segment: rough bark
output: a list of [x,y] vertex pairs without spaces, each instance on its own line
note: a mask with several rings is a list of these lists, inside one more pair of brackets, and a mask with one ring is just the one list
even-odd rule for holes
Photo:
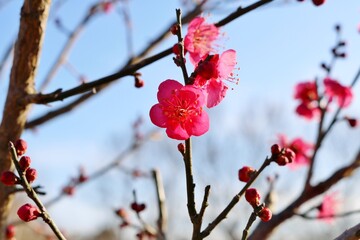
[[[3,112],[3,116],[0,127],[0,172],[11,169],[12,167],[8,146],[8,141],[14,141],[20,137],[25,125],[30,106],[25,100],[28,95],[35,94],[34,83],[40,56],[41,48],[44,36],[49,9],[51,0],[25,0],[21,10],[19,32],[14,51],[14,58],[10,77],[10,81],[6,100]],[[0,183],[0,230],[4,229],[10,206],[12,202],[12,197],[7,194],[9,188]]]

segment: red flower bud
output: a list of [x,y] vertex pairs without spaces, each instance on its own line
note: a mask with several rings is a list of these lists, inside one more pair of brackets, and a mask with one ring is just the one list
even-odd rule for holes
[[295,159],[296,155],[294,151],[289,148],[286,148],[285,151],[285,155],[288,159],[289,163],[293,162]]
[[239,169],[238,173],[238,177],[240,181],[244,182],[248,182],[256,171],[256,170],[250,167],[246,166],[242,167],[244,168]]
[[[174,43],[172,50],[175,55],[179,56],[180,54],[179,45],[177,42],[175,45]],[[186,51],[188,50],[184,49],[184,55],[188,52]]]
[[349,118],[347,117],[345,118],[350,126],[350,127],[354,128],[354,127],[358,126],[359,123],[357,119],[353,118]]
[[272,217],[272,213],[270,209],[266,207],[262,208],[258,214],[258,217],[264,222],[268,222]]
[[12,225],[8,225],[5,230],[5,233],[6,239],[10,240],[14,238],[15,236],[15,227]]
[[75,191],[75,187],[73,186],[65,186],[62,190],[63,193],[70,196],[74,195]]
[[26,171],[25,175],[28,182],[30,183],[34,182],[37,177],[37,173],[36,169],[30,168],[29,167]]
[[87,181],[88,180],[88,176],[83,173],[80,173],[79,178],[78,176],[78,181],[79,183],[83,183]]
[[135,86],[136,88],[140,88],[144,86],[144,81],[141,79],[137,77],[135,77]]
[[28,222],[36,219],[41,215],[40,212],[37,207],[33,206],[30,204],[25,204],[18,209],[17,213],[20,219],[26,222]]
[[261,199],[259,192],[254,188],[250,188],[246,190],[245,195],[246,200],[254,207],[259,205],[260,203],[260,197]]
[[281,147],[277,144],[275,144],[271,146],[271,151],[272,155],[276,155],[280,153],[281,151]]
[[112,2],[108,1],[104,2],[102,4],[102,10],[106,13],[112,12],[110,11],[113,9],[113,5]]
[[120,209],[115,210],[115,214],[121,218],[123,219],[127,219],[128,218],[128,214],[126,210],[127,209],[122,208],[118,208]]
[[178,147],[178,151],[183,155],[185,154],[185,144],[183,143],[179,143],[177,147]]
[[31,161],[30,157],[26,156],[22,156],[19,161],[19,164],[22,171],[24,171],[28,169],[31,163]]
[[179,25],[178,24],[174,24],[170,29],[170,31],[173,35],[177,35],[177,33],[179,29]]
[[289,159],[284,155],[280,155],[276,157],[275,162],[280,166],[284,166],[289,163]]
[[18,183],[19,182],[19,178],[11,171],[5,171],[3,172],[2,173],[1,178],[1,182],[6,185],[8,186],[12,186]]
[[325,3],[325,0],[312,0],[312,1],[315,6],[319,6]]
[[142,211],[146,208],[146,205],[144,203],[140,204],[139,204],[135,202],[134,201],[131,205],[131,209],[132,209],[136,212],[138,213]]
[[20,139],[18,139],[15,143],[14,145],[17,153],[18,156],[19,154],[19,156],[24,154],[26,152],[27,148],[27,144],[24,140]]

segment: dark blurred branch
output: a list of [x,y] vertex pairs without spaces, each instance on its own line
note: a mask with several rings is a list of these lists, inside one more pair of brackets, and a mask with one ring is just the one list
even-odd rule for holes
[[339,236],[333,240],[351,240],[360,239],[360,223],[355,226],[347,230]]
[[245,228],[244,227],[243,234],[241,240],[246,240],[248,236],[250,228],[256,219],[257,216],[255,212],[252,212],[250,216],[249,217],[248,221]]
[[302,213],[296,213],[293,215],[309,220],[318,220],[330,218],[335,218],[346,217],[351,215],[360,213],[360,209],[357,210],[349,211],[341,213],[339,213],[331,215],[318,217],[319,216],[313,216],[309,215],[306,213],[300,214]]

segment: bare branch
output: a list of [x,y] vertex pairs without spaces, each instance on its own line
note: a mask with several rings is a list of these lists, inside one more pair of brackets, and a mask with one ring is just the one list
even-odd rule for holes
[[69,112],[91,97],[91,96],[95,94],[93,92],[89,92],[89,93],[84,94],[79,97],[65,106],[59,108],[53,111],[49,111],[49,112],[41,116],[29,121],[25,124],[25,129],[33,129],[40,125],[49,121],[65,113]]
[[333,240],[351,240],[360,239],[360,223],[355,226],[347,230],[336,238]]
[[240,7],[235,11],[229,15],[225,18],[216,23],[215,26],[220,27],[225,25],[238,18],[243,15],[260,7],[273,1],[274,0],[261,0],[249,6],[244,8]]
[[[25,0],[22,7],[21,12],[20,25],[17,40],[15,44],[13,63],[10,76],[10,82],[0,127],[0,172],[11,169],[11,157],[7,147],[8,141],[14,141],[19,138],[24,128],[27,116],[30,109],[30,105],[26,104],[22,100],[29,95],[34,93],[35,78],[37,70],[44,37],[50,4],[50,0]],[[8,212],[12,197],[6,194],[3,184],[0,187],[0,226],[3,226]]]
[[202,238],[203,238],[207,237],[216,226],[227,217],[228,214],[234,206],[238,203],[240,199],[244,194],[245,192],[257,178],[264,169],[268,166],[269,166],[272,161],[272,158],[266,158],[265,160],[259,169],[251,178],[245,185],[238,194],[236,194],[230,202],[214,220],[210,223],[209,224],[201,233]]
[[158,232],[160,239],[166,239],[165,234],[166,236],[167,222],[167,209],[165,203],[166,200],[164,188],[163,184],[159,170],[155,169],[152,172],[153,179],[155,183],[156,189],[158,206],[159,210],[159,216],[157,221],[158,227]]
[[[131,75],[135,72],[141,68],[146,66],[158,60],[171,54],[173,49],[169,48],[161,52],[141,61],[136,64],[128,65],[129,63],[136,62],[140,58],[147,54],[152,50],[154,46],[164,39],[168,34],[168,30],[152,42],[139,54],[137,58],[131,59],[128,62],[128,64],[116,73],[91,82],[86,85],[82,85],[64,92],[60,94],[53,95],[49,94],[44,95],[40,94],[28,98],[28,101],[37,103],[44,104],[51,102],[62,100],[68,97],[78,94],[94,90],[98,92],[107,87],[109,83],[125,76]],[[202,4],[203,4],[207,1],[203,1],[200,5],[196,6],[194,10],[188,13],[182,20],[184,22],[188,22],[201,11]],[[238,17],[239,17],[269,2],[261,3],[264,1],[259,1],[247,7],[240,13],[238,13]],[[57,116],[61,115],[62,110],[61,109],[55,110],[59,113]],[[75,104],[71,103],[73,109]],[[79,101],[78,105],[79,104],[85,101]],[[68,108],[68,106],[64,106],[63,108]],[[100,87],[103,83],[105,85]],[[62,113],[68,112],[67,110]],[[47,120],[53,119],[52,117]]]
[[21,184],[29,198],[32,199],[37,206],[41,212],[40,218],[41,217],[44,221],[45,223],[49,225],[49,226],[57,237],[61,240],[66,240],[66,239],[58,228],[48,212],[39,197],[34,188],[32,188],[26,177],[26,172],[22,170],[19,164],[17,155],[16,150],[13,143],[9,141],[9,146],[12,157],[13,164],[14,164],[17,171],[21,180]]
[[73,32],[70,33],[67,41],[56,60],[52,67],[50,69],[45,78],[41,84],[39,90],[41,92],[44,90],[56,74],[61,65],[65,63],[69,53],[80,34],[84,29],[85,27],[96,13],[94,10],[99,3],[94,4],[96,5],[91,6],[84,18],[81,21],[76,27]]

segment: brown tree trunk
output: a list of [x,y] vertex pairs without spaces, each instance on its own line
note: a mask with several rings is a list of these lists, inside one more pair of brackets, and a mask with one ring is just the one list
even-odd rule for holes
[[[12,167],[8,146],[8,141],[14,141],[20,137],[24,127],[30,107],[26,100],[28,95],[35,94],[34,83],[40,56],[41,48],[44,36],[49,9],[51,0],[25,0],[21,10],[20,26],[17,40],[15,45],[13,65],[11,71],[9,87],[3,113],[3,116],[0,127],[0,172],[11,169]],[[6,223],[8,212],[12,202],[12,197],[7,194],[9,188],[0,183],[0,230],[3,230]],[[1,232],[0,237],[1,237],[4,231]]]

